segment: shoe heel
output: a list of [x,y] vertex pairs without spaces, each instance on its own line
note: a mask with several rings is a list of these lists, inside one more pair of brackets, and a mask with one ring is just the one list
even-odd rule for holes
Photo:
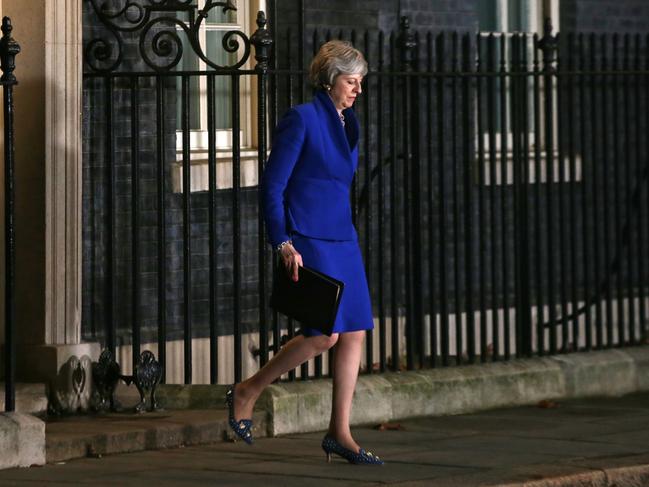
[[228,389],[226,393],[226,399],[225,401],[228,408],[228,421],[231,429],[235,435],[234,439],[239,438],[249,445],[253,444],[252,428],[253,424],[252,419],[243,419],[236,421],[234,417],[234,399],[235,385],[233,384]]
[[337,454],[352,464],[368,464],[383,465],[384,463],[379,457],[370,452],[360,448],[358,453],[347,449],[327,434],[323,439],[321,446],[327,457],[327,462],[331,462],[331,457],[333,453]]

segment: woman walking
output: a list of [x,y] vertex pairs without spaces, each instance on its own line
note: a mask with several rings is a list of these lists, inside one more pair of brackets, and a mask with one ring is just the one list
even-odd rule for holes
[[330,41],[323,45],[310,66],[310,78],[317,89],[313,101],[290,108],[276,127],[272,150],[261,181],[264,216],[270,243],[279,254],[287,272],[297,281],[299,266],[306,265],[344,282],[345,286],[331,336],[322,335],[318,331],[305,327],[253,376],[229,388],[226,396],[230,417],[230,425],[238,436],[248,443],[252,443],[251,420],[254,405],[264,388],[280,376],[334,346],[332,408],[328,431],[321,443],[329,461],[334,453],[355,464],[383,464],[379,457],[361,448],[354,440],[349,425],[353,394],[357,380],[365,331],[374,328],[369,293],[357,234],[352,222],[349,191],[358,162],[359,124],[351,108],[356,98],[362,92],[361,83],[367,71],[367,63],[360,52],[344,41]]

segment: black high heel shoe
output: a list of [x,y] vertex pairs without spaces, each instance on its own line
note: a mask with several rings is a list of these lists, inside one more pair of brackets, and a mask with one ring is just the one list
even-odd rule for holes
[[251,419],[242,419],[236,422],[234,415],[234,399],[235,383],[234,385],[229,386],[226,395],[225,402],[228,407],[229,413],[229,426],[237,436],[249,445],[253,443],[252,429],[253,423]]
[[365,464],[382,465],[385,463],[379,457],[370,452],[360,448],[358,453],[352,451],[344,447],[333,438],[327,434],[323,439],[322,444],[322,448],[326,454],[328,463],[330,462],[332,453],[335,453],[353,464]]

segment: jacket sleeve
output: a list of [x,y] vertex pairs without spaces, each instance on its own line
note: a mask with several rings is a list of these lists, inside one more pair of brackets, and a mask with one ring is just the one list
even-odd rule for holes
[[272,149],[264,170],[261,182],[262,200],[264,218],[270,243],[274,248],[282,242],[289,239],[286,218],[284,200],[284,193],[294,167],[299,158],[305,138],[305,125],[298,111],[291,108],[281,119],[274,132]]

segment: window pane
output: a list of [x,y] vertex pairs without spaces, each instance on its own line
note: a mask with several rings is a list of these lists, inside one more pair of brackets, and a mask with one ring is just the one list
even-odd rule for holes
[[531,9],[534,7],[535,0],[508,0],[508,32],[529,32],[534,31],[535,26],[531,25],[532,11]]
[[186,11],[179,11],[177,12],[176,13],[176,17],[180,20],[184,22],[188,22],[189,20],[189,13]]
[[[208,58],[210,60],[221,66],[228,66],[237,62],[238,57],[238,53],[230,53],[225,50],[222,44],[226,31],[218,30],[206,30],[206,49],[205,51]],[[238,40],[241,45],[241,39],[236,36],[232,36],[232,39]]]
[[208,24],[221,24],[228,23],[237,24],[237,11],[228,10],[226,13],[223,13],[222,7],[215,7],[208,12],[208,18],[204,21]]
[[[189,90],[190,104],[189,102],[190,118],[189,123],[190,129],[196,130],[200,129],[200,98],[199,76],[191,76],[189,79]],[[186,34],[182,31],[177,31],[181,40],[183,48],[183,53],[180,61],[176,68],[176,71],[191,71],[198,70],[198,58],[187,38]],[[180,76],[175,78],[176,82],[177,101],[176,105],[177,109],[177,129],[182,130],[182,79]]]
[[[207,18],[203,21],[202,25],[211,24],[237,24],[237,17],[238,12],[228,10],[224,15],[222,7],[216,7],[209,10]],[[178,11],[176,15],[179,19],[185,22],[189,22],[189,11]],[[196,20],[198,16],[198,9],[194,9],[192,17]],[[202,8],[202,1],[200,8]]]
[[[216,76],[215,87],[216,125],[216,129],[228,129],[232,127],[231,106],[231,81],[228,75]],[[237,53],[228,53],[223,47],[222,42],[225,32],[223,31],[213,31],[207,30],[206,35],[207,44],[206,50],[207,58],[222,66],[233,65],[237,60]]]
[[481,0],[477,3],[478,7],[478,12],[479,30],[483,32],[497,32],[501,31],[510,32],[534,32],[536,28],[534,24],[535,14],[535,9],[538,7],[537,0]]
[[477,2],[478,8],[478,12],[479,30],[482,31],[493,32],[498,30],[497,20],[498,16],[498,9],[497,0],[481,0]]

